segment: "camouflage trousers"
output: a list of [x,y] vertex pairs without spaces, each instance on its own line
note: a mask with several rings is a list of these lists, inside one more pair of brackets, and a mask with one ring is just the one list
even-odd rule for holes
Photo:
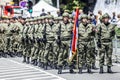
[[106,62],[107,66],[112,66],[112,55],[113,47],[112,42],[105,42],[107,43],[102,43],[100,48],[99,49],[99,66],[102,67],[103,66],[105,61],[105,56],[106,58]]
[[46,43],[44,55],[44,64],[46,64],[53,61],[53,53],[54,55],[53,50],[53,41],[47,41]]
[[58,58],[58,66],[62,66],[66,64],[64,63],[68,63],[68,57],[70,50],[70,46],[71,40],[66,40],[68,41],[61,41],[61,44],[59,49]]
[[95,53],[92,51],[94,51],[94,47],[92,45],[94,44],[91,44],[95,41],[84,42],[86,41],[79,41],[78,46],[78,56],[79,64],[79,68],[83,67],[85,64],[87,67],[91,67],[92,63],[94,59],[95,58],[93,58]]

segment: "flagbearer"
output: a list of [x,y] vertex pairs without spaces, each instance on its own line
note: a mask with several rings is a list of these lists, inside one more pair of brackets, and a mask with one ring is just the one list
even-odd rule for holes
[[90,73],[91,73],[91,69],[92,59],[92,53],[94,52],[90,52],[93,50],[91,50],[91,46],[92,46],[94,41],[93,37],[95,36],[95,30],[93,25],[88,23],[87,24],[88,18],[89,17],[85,14],[84,13],[81,17],[81,23],[79,24],[78,33],[78,50],[79,60],[78,58],[79,62],[79,68],[78,66],[80,75],[82,72],[83,65],[86,65],[87,69],[87,72]]

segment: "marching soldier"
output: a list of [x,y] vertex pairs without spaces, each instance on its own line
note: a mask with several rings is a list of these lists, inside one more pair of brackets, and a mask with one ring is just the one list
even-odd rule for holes
[[44,69],[46,70],[48,65],[52,66],[52,57],[54,53],[53,52],[53,43],[55,40],[53,33],[54,29],[53,31],[53,23],[54,25],[53,21],[53,17],[54,16],[51,15],[47,16],[46,23],[44,27],[45,32],[43,36],[44,36],[44,42],[46,42],[46,44],[44,56]]
[[[72,37],[72,29],[73,25],[69,22],[69,15],[67,12],[63,13],[63,22],[60,24],[61,26],[60,32],[61,30],[60,34],[61,44],[60,49],[61,47],[60,52],[58,56],[58,74],[61,74],[62,73],[62,69],[65,64],[66,62],[67,64],[68,59],[67,61],[68,55],[68,54],[70,51],[70,45]],[[70,66],[70,73],[73,73],[73,68],[74,67]]]

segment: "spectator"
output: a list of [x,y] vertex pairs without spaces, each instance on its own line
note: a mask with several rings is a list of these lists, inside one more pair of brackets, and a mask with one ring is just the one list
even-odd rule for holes
[[48,14],[46,14],[44,9],[42,9],[42,14],[41,12],[40,16],[46,16]]
[[51,15],[51,13],[49,12],[47,12],[47,15]]
[[97,20],[97,24],[101,23],[100,22],[100,17],[102,17],[102,11],[100,10],[98,11]]
[[113,24],[117,22],[117,19],[116,14],[117,13],[113,12],[111,21]]
[[58,17],[62,16],[60,10],[57,11],[57,15]]

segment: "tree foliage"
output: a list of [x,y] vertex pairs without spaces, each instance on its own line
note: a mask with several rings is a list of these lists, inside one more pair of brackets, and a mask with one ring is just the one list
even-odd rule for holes
[[64,6],[63,7],[64,10],[69,10],[71,12],[77,7],[81,8],[82,10],[83,8],[86,4],[83,2],[79,0],[66,0],[68,1],[66,5]]
[[[60,0],[60,8],[62,8],[64,10],[69,10],[71,12],[77,7],[81,8],[82,10],[83,8],[83,7],[87,4],[79,0]],[[52,0],[55,7],[56,5],[57,1],[56,3],[57,0]]]

